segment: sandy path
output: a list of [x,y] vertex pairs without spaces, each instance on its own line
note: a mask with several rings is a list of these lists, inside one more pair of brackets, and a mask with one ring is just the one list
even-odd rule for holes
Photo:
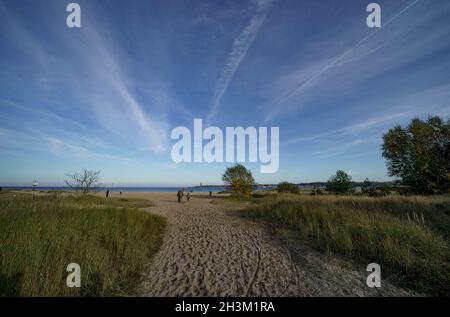
[[381,289],[371,289],[365,285],[366,274],[364,266],[359,273],[345,268],[337,261],[319,254],[301,243],[290,243],[288,239],[280,239],[279,235],[275,236],[270,234],[259,224],[245,220],[223,206],[211,203],[211,199],[194,196],[190,202],[176,203],[174,193],[133,193],[126,196],[150,198],[157,206],[146,209],[150,212],[164,216],[168,222],[168,228],[163,245],[146,272],[142,289],[144,296],[375,296],[408,295],[407,293],[384,282]]

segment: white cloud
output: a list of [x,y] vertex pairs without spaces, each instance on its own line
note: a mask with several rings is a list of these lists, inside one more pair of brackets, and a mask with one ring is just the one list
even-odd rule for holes
[[349,150],[367,142],[360,139],[356,139],[344,144],[340,144],[337,146],[330,148],[327,149],[323,151],[320,151],[313,153],[313,155],[321,158],[337,156],[345,153]]
[[[30,87],[34,84],[46,90],[51,97],[52,106],[62,113],[66,110],[69,115],[64,119],[72,128],[77,120],[80,126],[86,124],[86,127],[80,127],[73,131],[59,131],[63,134],[85,133],[86,139],[92,139],[92,131],[96,131],[96,136],[102,134],[105,141],[114,146],[114,138],[127,143],[130,147],[150,149],[154,153],[163,153],[168,147],[168,108],[181,106],[171,92],[168,85],[162,85],[160,76],[153,76],[150,69],[147,78],[157,78],[151,83],[137,83],[126,55],[121,54],[123,48],[117,45],[115,35],[102,25],[95,25],[96,20],[92,15],[88,27],[68,32],[66,28],[56,27],[57,20],[43,21],[41,27],[47,27],[48,32],[57,39],[61,45],[58,54],[45,48],[39,34],[34,32],[19,16],[0,3],[0,15],[4,21],[0,27],[9,28],[5,34],[11,38],[12,46],[30,56],[33,63],[31,70],[28,65],[26,71],[30,71]],[[24,95],[21,102],[31,109],[38,109],[34,113],[40,112],[40,116],[47,124],[39,128],[47,131],[54,130],[54,125],[60,125],[62,117],[46,109],[50,103],[49,99],[34,98],[27,103]],[[55,137],[66,138],[58,133]],[[55,7],[49,7],[48,11],[55,10]],[[60,95],[64,90],[64,96]],[[70,117],[72,122],[68,122]]]
[[373,117],[357,123],[338,129],[333,130],[310,136],[291,139],[285,143],[289,144],[308,141],[312,141],[333,136],[344,136],[358,134],[366,131],[371,128],[375,128],[398,119],[404,118],[410,115],[410,112],[402,112],[398,113],[389,115],[385,115],[377,117]]
[[76,144],[72,144],[57,138],[51,137],[47,137],[46,139],[50,147],[50,149],[53,155],[64,157],[68,157],[76,159],[84,159],[113,160],[120,161],[126,163],[135,162],[135,161],[126,157],[121,156],[113,155],[92,151],[82,146]]
[[[146,147],[157,153],[163,152],[166,148],[168,140],[167,136],[168,122],[161,113],[167,110],[164,99],[157,97],[155,99],[160,102],[157,105],[151,104],[142,105],[128,86],[127,82],[133,82],[127,76],[117,57],[112,54],[113,50],[112,45],[105,42],[99,34],[92,30],[86,34],[90,48],[87,52],[82,52],[83,57],[84,55],[86,64],[91,66],[92,80],[96,81],[96,86],[88,90],[92,96],[91,101],[95,108],[95,113],[102,125],[114,133],[132,138],[130,143],[138,143],[138,147]],[[165,94],[159,93],[164,96],[167,95],[167,91]],[[140,134],[136,129],[140,129]]]
[[221,100],[241,63],[245,57],[259,30],[266,19],[267,15],[272,3],[272,0],[260,0],[256,2],[257,8],[255,13],[252,17],[250,23],[245,28],[241,34],[236,38],[234,42],[226,64],[218,81],[215,88],[214,93],[209,112],[206,118],[206,122],[209,123],[217,114],[219,110]]
[[[368,78],[376,76],[391,69],[407,63],[418,56],[409,52],[428,46],[427,43],[431,40],[430,36],[410,43],[408,48],[404,47],[400,50],[394,51],[381,58],[370,58],[379,50],[400,40],[415,28],[421,27],[422,23],[438,12],[430,12],[424,17],[415,18],[412,22],[404,23],[401,27],[391,28],[384,32],[383,30],[415,5],[420,0],[414,0],[383,23],[383,28],[372,31],[345,50],[340,51],[335,47],[322,45],[315,60],[301,65],[292,72],[281,76],[273,81],[271,89],[273,96],[267,106],[267,111],[264,121],[267,123],[281,116],[297,111],[314,100],[323,95],[324,86],[329,90],[337,91],[353,85],[357,82],[361,82]],[[441,33],[433,34],[433,38],[444,37],[448,31],[443,29]],[[382,37],[375,37],[378,33],[382,33]],[[336,43],[342,42],[336,39]],[[341,36],[348,36],[346,33]]]

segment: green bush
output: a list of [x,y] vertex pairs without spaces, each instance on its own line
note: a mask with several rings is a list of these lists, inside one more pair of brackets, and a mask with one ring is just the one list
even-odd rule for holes
[[352,178],[345,172],[341,170],[338,170],[335,175],[330,178],[327,184],[327,190],[332,193],[341,194],[347,194],[351,192],[352,192],[353,188],[352,183]]
[[280,182],[277,187],[277,191],[280,193],[288,193],[297,194],[299,193],[299,189],[297,185],[292,183],[286,182]]

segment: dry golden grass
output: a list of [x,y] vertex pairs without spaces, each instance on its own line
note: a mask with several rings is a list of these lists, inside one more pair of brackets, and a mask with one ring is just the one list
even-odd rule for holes
[[242,213],[246,216],[265,221],[272,226],[293,229],[302,237],[313,241],[319,250],[338,255],[358,263],[367,264],[373,262],[380,264],[385,277],[401,286],[432,295],[450,295],[450,252],[449,248],[450,216],[450,196],[426,197],[392,197],[378,198],[343,196],[306,196],[285,194],[251,199],[256,204]]
[[[58,195],[33,195],[1,194],[0,199],[0,295],[5,296],[100,296],[133,295],[143,266],[156,252],[160,246],[165,225],[163,218],[140,211],[133,207],[148,205],[148,201],[111,199],[95,197],[62,197]],[[70,288],[66,286],[66,268],[69,263],[78,263],[81,267],[81,288]]]

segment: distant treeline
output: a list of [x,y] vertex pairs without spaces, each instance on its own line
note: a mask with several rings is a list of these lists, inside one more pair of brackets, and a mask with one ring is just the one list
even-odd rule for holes
[[[300,188],[305,187],[310,188],[316,187],[320,188],[321,187],[325,188],[328,182],[324,181],[322,182],[298,183],[293,183],[296,185]],[[381,182],[371,181],[372,185],[377,187],[379,186],[383,186],[394,187],[399,185],[399,181],[391,181]],[[256,187],[262,187],[275,188],[278,186],[278,182],[277,184],[257,184]],[[196,186],[192,188],[196,188],[209,187],[214,188],[222,188],[225,186],[223,185],[203,185],[201,186]],[[361,187],[364,183],[363,181],[359,182],[357,181],[353,181],[351,182],[353,187]]]

